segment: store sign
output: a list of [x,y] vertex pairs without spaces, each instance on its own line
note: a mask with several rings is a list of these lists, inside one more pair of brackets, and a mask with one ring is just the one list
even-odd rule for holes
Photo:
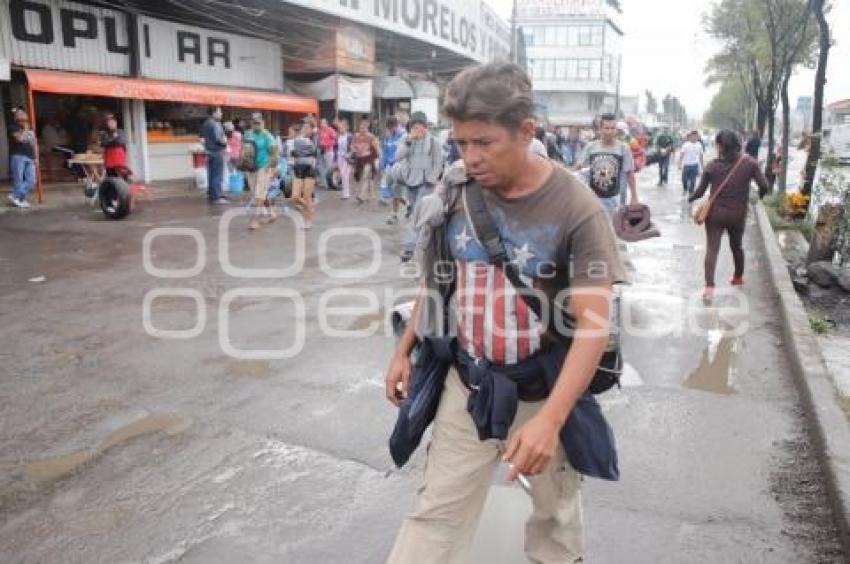
[[375,71],[375,39],[373,31],[360,29],[354,26],[348,26],[337,29],[336,34],[336,71],[363,75],[373,75]]
[[442,47],[482,62],[503,57],[508,54],[510,42],[506,24],[489,14],[481,2],[448,0],[281,0],[287,3],[327,13],[423,41],[433,45]]
[[141,73],[145,78],[165,79],[187,82],[248,87],[256,89],[283,90],[283,65],[280,45],[272,42],[145,17],[139,17],[141,52]]
[[[0,38],[11,63],[19,66],[118,75],[129,75],[131,49],[126,15],[120,12],[61,0],[0,0]],[[166,79],[184,82],[239,86],[278,90],[282,89],[283,71],[280,45],[271,42],[144,17],[139,17],[139,48],[142,77]]]
[[120,12],[60,0],[51,2],[28,0],[0,0],[0,40],[6,43],[5,48],[11,63],[22,66],[74,71],[82,71],[106,74],[128,74],[130,49],[125,16]]
[[340,75],[337,79],[338,96],[337,103],[338,110],[361,113],[370,113],[372,110],[372,87],[373,83],[372,79],[356,79]]

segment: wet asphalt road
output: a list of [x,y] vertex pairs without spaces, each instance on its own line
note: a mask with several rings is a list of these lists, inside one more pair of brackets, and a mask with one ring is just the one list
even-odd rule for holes
[[[322,192],[316,228],[305,236],[303,266],[294,276],[250,279],[223,268],[220,258],[224,238],[234,268],[283,268],[297,260],[300,241],[286,219],[249,234],[244,217],[234,219],[227,237],[220,234],[221,209],[211,210],[196,196],[152,201],[119,224],[83,207],[30,213],[0,213],[0,357],[3,391],[0,401],[0,562],[378,563],[387,555],[402,515],[411,508],[422,453],[404,470],[392,473],[386,442],[395,411],[383,398],[382,372],[394,343],[381,325],[389,302],[412,285],[398,261],[398,229],[384,224],[385,210],[374,205],[366,210]],[[779,321],[754,228],[747,233],[747,286],[706,308],[700,301],[703,235],[689,220],[677,186],[654,187],[654,168],[641,175],[641,197],[650,204],[664,237],[628,246],[634,283],[624,291],[627,316],[633,329],[625,339],[628,386],[602,397],[619,441],[622,480],[616,484],[587,480],[584,489],[588,562],[620,563],[753,562],[843,562],[782,344]],[[494,485],[476,542],[475,562],[521,563],[522,519],[528,504],[519,488]],[[196,228],[206,241],[201,273],[188,278],[157,278],[143,268],[143,239],[155,226]],[[198,245],[191,237],[179,235],[156,239],[151,246],[152,263],[161,269],[188,269],[196,262]],[[222,342],[238,349],[285,349],[304,336],[303,351],[288,360],[236,359],[223,353]],[[161,330],[200,330],[195,338],[152,338],[145,329],[143,307],[148,292],[175,290],[184,294],[159,296],[150,305],[149,323]],[[381,246],[354,229],[332,236],[322,261],[318,251],[328,227],[372,227]],[[380,257],[367,279],[330,277],[323,270],[364,268]],[[354,339],[328,335],[322,321],[339,330],[376,330],[374,335]],[[320,308],[359,305],[359,311],[318,316]],[[724,249],[717,283],[730,278],[730,258]],[[720,335],[723,328],[740,328],[738,338]],[[364,289],[379,297],[370,304]],[[304,301],[301,313],[291,297]]]

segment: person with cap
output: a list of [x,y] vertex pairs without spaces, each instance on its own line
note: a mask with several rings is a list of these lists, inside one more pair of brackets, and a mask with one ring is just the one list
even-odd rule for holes
[[[403,142],[399,144],[393,169],[393,177],[395,181],[406,187],[408,205],[405,217],[410,218],[417,201],[421,197],[432,192],[440,177],[443,166],[443,157],[441,143],[429,132],[427,116],[424,112],[414,112],[409,120],[410,132]],[[402,261],[407,262],[412,258],[415,249],[416,235],[411,225],[407,227],[403,240]]]
[[273,222],[277,216],[268,197],[268,193],[272,171],[278,167],[279,148],[276,139],[265,129],[263,115],[257,112],[251,115],[251,129],[245,132],[242,141],[243,145],[253,144],[254,152],[254,169],[246,171],[246,175],[256,207],[256,213],[249,225],[249,229],[254,230],[260,226],[261,216],[266,215],[265,222]]
[[115,176],[125,178],[130,175],[130,171],[128,167],[127,152],[127,137],[125,131],[118,128],[118,123],[115,114],[108,112],[105,116],[105,128],[100,134],[99,142],[103,152],[104,167],[108,176]]
[[658,153],[659,177],[658,186],[666,185],[668,181],[669,165],[672,154],[674,151],[674,139],[667,129],[663,129],[656,139],[656,144]]
[[301,206],[304,216],[304,229],[311,229],[314,217],[314,203],[313,196],[316,180],[316,166],[318,154],[318,148],[313,138],[315,123],[313,118],[308,117],[303,120],[298,130],[298,136],[294,138],[289,154],[292,158],[293,174],[292,190],[289,200],[293,205]]
[[212,204],[227,204],[228,200],[222,196],[222,190],[225,162],[225,151],[228,145],[221,121],[222,117],[222,110],[216,106],[208,109],[208,117],[202,125],[201,134],[206,155],[208,186],[208,201]]

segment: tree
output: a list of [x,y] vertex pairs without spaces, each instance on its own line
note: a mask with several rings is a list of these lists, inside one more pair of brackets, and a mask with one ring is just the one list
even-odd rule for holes
[[734,131],[741,131],[746,129],[751,102],[744,82],[739,77],[733,77],[722,82],[719,92],[713,98],[709,108],[703,118],[706,124],[718,129],[730,129]]
[[818,57],[814,88],[811,144],[804,171],[805,177],[801,192],[805,194],[811,194],[814,177],[820,155],[822,130],[822,113],[828,54],[831,44],[831,38],[829,26],[825,16],[827,10],[825,0],[812,0],[812,11],[818,24]]
[[[721,82],[735,76],[739,77],[754,99],[756,111],[756,127],[761,136],[767,126],[768,156],[765,166],[767,176],[773,178],[772,167],[775,151],[775,117],[777,104],[794,68],[808,56],[813,35],[807,35],[809,4],[812,0],[721,0],[705,18],[707,32],[724,42],[724,48],[710,60],[707,67],[710,82]],[[811,39],[807,44],[806,37]]]

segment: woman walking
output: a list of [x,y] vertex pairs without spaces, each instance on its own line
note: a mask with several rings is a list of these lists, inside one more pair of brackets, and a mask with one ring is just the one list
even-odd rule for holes
[[375,175],[375,162],[379,155],[378,139],[369,131],[369,121],[365,119],[359,122],[359,128],[352,142],[352,150],[355,155],[355,161],[353,174],[354,184],[358,205],[375,198],[374,179]]
[[715,274],[717,259],[723,234],[727,232],[734,263],[734,274],[730,284],[737,286],[743,285],[744,261],[743,238],[746,222],[750,184],[753,180],[759,185],[759,196],[763,197],[769,190],[769,186],[757,162],[751,157],[742,153],[740,140],[734,132],[722,129],[717,135],[715,141],[719,156],[706,166],[697,189],[688,199],[689,203],[700,199],[711,184],[711,208],[705,223],[707,241],[705,261],[705,290],[703,295],[704,301],[713,298],[715,286]]
[[294,141],[292,151],[294,176],[290,201],[302,207],[305,222],[303,228],[308,230],[312,227],[314,216],[313,194],[316,182],[315,178],[318,153],[317,144],[313,141],[314,123],[311,119],[305,119],[301,127],[300,134]]

